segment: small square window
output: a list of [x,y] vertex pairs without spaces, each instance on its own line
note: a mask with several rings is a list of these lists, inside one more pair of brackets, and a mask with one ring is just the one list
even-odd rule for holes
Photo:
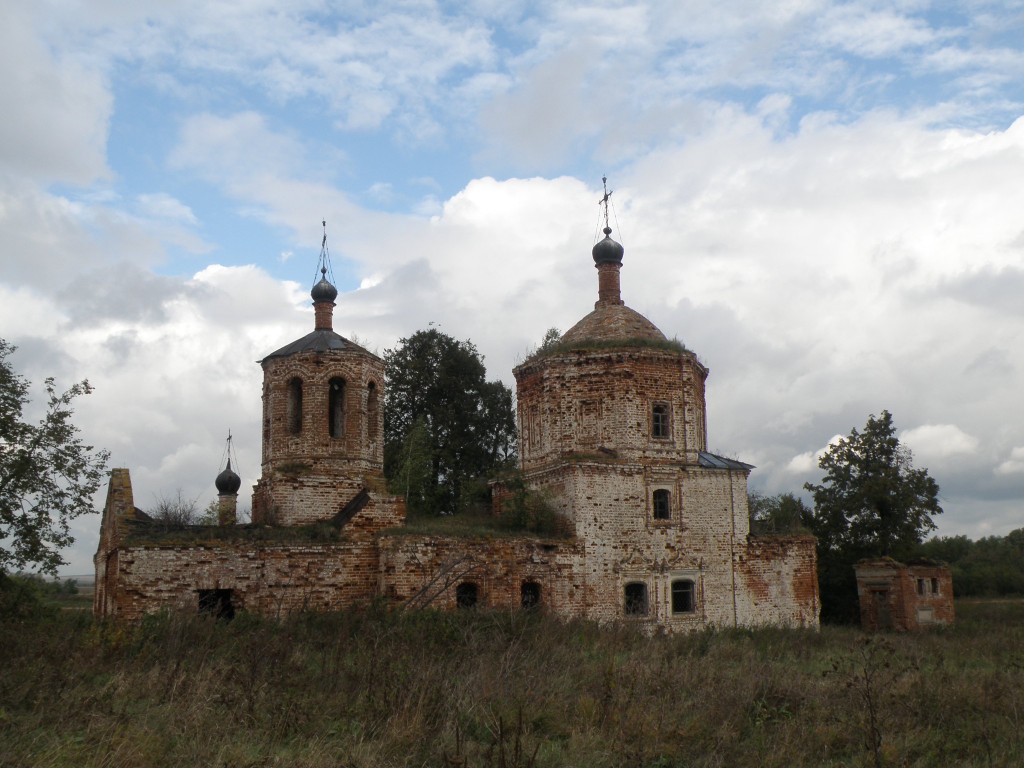
[[671,517],[670,502],[671,498],[669,490],[664,489],[656,489],[652,495],[652,510],[653,518],[657,520],[669,520]]
[[456,606],[461,609],[465,609],[474,608],[478,602],[478,588],[475,583],[467,582],[463,582],[458,585],[456,589]]

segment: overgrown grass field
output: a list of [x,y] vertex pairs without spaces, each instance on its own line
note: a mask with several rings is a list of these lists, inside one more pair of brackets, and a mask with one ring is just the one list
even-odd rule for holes
[[100,622],[68,610],[49,617],[6,621],[0,627],[0,765],[15,766],[464,766],[577,766],[581,768],[685,766],[1024,766],[1024,601],[958,603],[957,627],[918,635],[865,636],[853,628],[708,632],[687,636],[644,636],[628,625],[600,628],[584,621],[565,624],[532,612],[393,613],[375,606],[332,615],[302,615],[279,622],[241,615],[227,623],[191,616],[164,615],[134,626]]

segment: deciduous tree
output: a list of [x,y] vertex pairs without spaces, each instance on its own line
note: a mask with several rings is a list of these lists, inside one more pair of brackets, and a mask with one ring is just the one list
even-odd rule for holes
[[806,483],[805,488],[813,494],[815,509],[808,522],[818,541],[819,570],[823,617],[845,618],[855,606],[855,584],[852,566],[858,559],[875,556],[891,556],[898,559],[912,556],[925,535],[936,527],[932,517],[942,512],[938,499],[939,487],[925,469],[914,469],[911,452],[897,439],[891,414],[884,409],[879,417],[870,416],[862,433],[853,428],[849,436],[832,445],[819,460],[819,467],[826,472],[820,484]]
[[812,511],[803,501],[791,493],[784,493],[772,496],[766,496],[756,492],[750,492],[748,500],[751,522],[751,532],[759,534],[765,533],[780,534],[807,532]]
[[24,407],[29,403],[30,382],[14,371],[8,359],[15,348],[0,338],[0,572],[32,567],[52,574],[63,561],[59,550],[73,542],[68,522],[81,514],[92,511],[92,497],[101,483],[109,454],[82,443],[72,419],[74,399],[93,391],[88,381],[82,381],[60,394],[52,378],[46,379],[47,406],[38,424],[28,423],[23,416]]
[[[467,478],[487,475],[499,464],[515,454],[515,423],[511,391],[502,382],[487,382],[482,357],[471,342],[457,340],[435,329],[429,329],[400,340],[397,348],[385,351],[387,386],[385,402],[385,471],[396,492],[410,491],[410,498],[423,512],[450,513],[458,509],[463,483]],[[429,472],[422,478],[424,443],[427,447]],[[415,475],[416,495],[411,494],[411,479]]]

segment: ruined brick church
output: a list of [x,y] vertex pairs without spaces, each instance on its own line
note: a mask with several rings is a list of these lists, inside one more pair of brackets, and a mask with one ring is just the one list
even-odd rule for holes
[[819,604],[814,538],[807,536],[754,536],[750,531],[747,498],[748,464],[708,453],[705,394],[706,369],[694,355],[620,300],[623,249],[607,228],[592,252],[598,275],[598,300],[594,309],[551,346],[543,348],[516,368],[521,471],[526,486],[545,495],[566,535],[455,536],[407,531],[403,499],[388,493],[383,475],[383,360],[333,331],[332,315],[338,293],[325,273],[311,291],[316,323],[312,332],[263,358],[262,474],[252,493],[252,524],[235,525],[235,508],[240,481],[229,463],[216,479],[221,525],[166,531],[135,506],[128,469],[112,469],[96,558],[96,614],[131,619],[166,608],[231,615],[239,609],[274,615],[303,610],[328,611],[377,599],[403,608],[535,607],[566,618],[637,622],[645,627],[681,631],[713,626],[818,626]]

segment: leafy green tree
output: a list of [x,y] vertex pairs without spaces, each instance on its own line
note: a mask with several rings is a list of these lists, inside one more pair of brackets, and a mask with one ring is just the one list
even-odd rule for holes
[[80,515],[92,511],[92,497],[102,481],[109,454],[82,443],[72,419],[74,399],[93,391],[87,380],[59,394],[52,378],[46,378],[47,407],[37,425],[23,419],[23,409],[29,402],[29,382],[14,371],[7,358],[16,348],[0,338],[0,573],[31,567],[53,574],[63,562],[59,550],[73,542],[68,522]]
[[966,536],[936,537],[923,543],[918,550],[918,556],[948,563],[952,572],[954,589],[956,596],[995,596],[1024,595],[1024,529],[1017,529],[1004,536],[988,536],[972,542]]
[[757,492],[751,492],[748,496],[748,504],[751,521],[751,531],[756,534],[781,534],[804,533],[809,530],[809,523],[812,511],[803,501],[791,493],[784,493],[772,496],[766,496]]
[[938,499],[939,487],[926,470],[913,468],[911,452],[897,439],[891,414],[884,409],[879,417],[870,416],[863,431],[852,430],[849,436],[832,445],[818,462],[825,474],[820,484],[805,483],[805,488],[813,494],[815,508],[807,523],[818,539],[819,578],[823,618],[841,620],[855,615],[856,591],[853,564],[859,559],[875,556],[889,556],[899,559],[913,556],[927,533],[935,528],[932,517],[942,512]]
[[401,446],[400,452],[394,459],[392,474],[390,475],[392,490],[404,496],[410,513],[416,514],[425,512],[434,508],[433,459],[432,446],[425,416],[420,415],[414,421]]
[[487,382],[483,359],[471,342],[457,340],[435,329],[429,329],[400,340],[397,348],[385,351],[387,386],[385,404],[385,470],[394,491],[408,494],[411,509],[429,513],[453,513],[459,508],[465,479],[490,475],[495,468],[515,455],[516,441],[513,401],[510,389],[500,382]]

